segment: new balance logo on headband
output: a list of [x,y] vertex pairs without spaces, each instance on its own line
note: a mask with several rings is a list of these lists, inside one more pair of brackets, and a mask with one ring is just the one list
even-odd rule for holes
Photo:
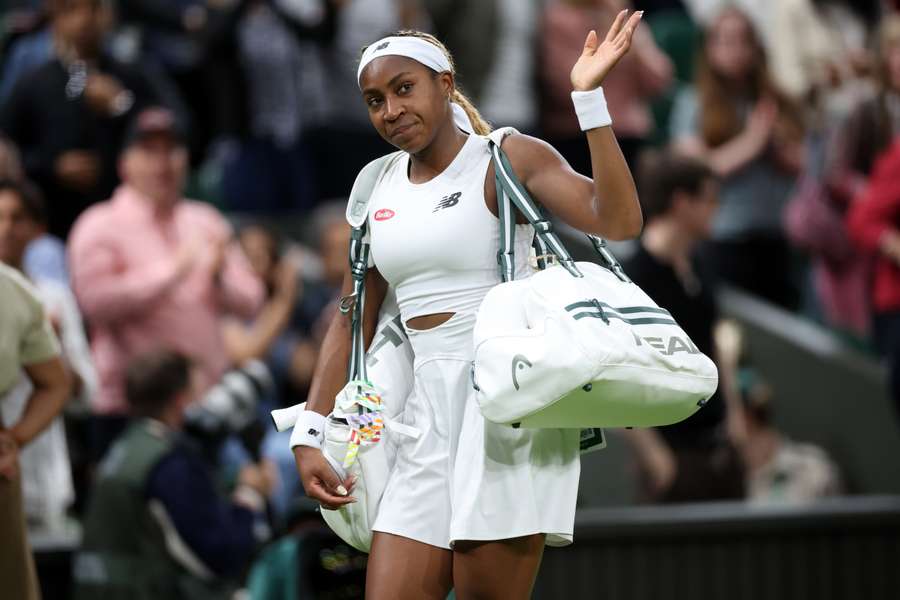
[[441,200],[435,207],[432,212],[436,212],[440,210],[452,207],[458,204],[459,200],[461,196],[461,192],[456,192],[441,199]]

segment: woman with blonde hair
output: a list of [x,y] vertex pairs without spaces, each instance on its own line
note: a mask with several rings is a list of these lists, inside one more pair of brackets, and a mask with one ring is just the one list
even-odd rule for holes
[[749,18],[737,8],[726,8],[709,24],[698,60],[694,85],[680,92],[673,108],[670,126],[674,148],[684,154],[705,160],[721,179],[721,207],[714,224],[711,244],[703,250],[704,256],[721,278],[787,308],[795,306],[797,298],[791,271],[790,250],[782,232],[782,211],[802,163],[803,127],[795,109],[775,86],[768,73],[763,45]]
[[[406,402],[403,422],[421,430],[421,438],[402,442],[376,517],[368,567],[366,597],[372,599],[444,599],[452,587],[458,598],[529,598],[545,544],[564,545],[571,542],[579,473],[578,430],[525,430],[485,422],[476,405],[470,378],[474,316],[487,291],[499,282],[497,259],[500,238],[495,183],[487,135],[491,128],[455,85],[455,70],[449,54],[436,38],[417,32],[401,32],[368,45],[359,64],[358,83],[372,123],[381,136],[403,152],[381,176],[370,199],[368,225],[373,263],[365,279],[364,329],[367,343],[372,339],[377,315],[388,286],[394,289],[415,356],[413,393]],[[591,31],[571,72],[573,101],[592,154],[593,180],[575,173],[547,143],[526,135],[511,134],[502,142],[516,175],[534,198],[571,226],[613,240],[637,236],[643,223],[631,175],[617,145],[600,83],[628,49],[642,14],[622,11],[604,38]],[[295,425],[294,451],[306,493],[331,510],[352,502],[352,480],[340,481],[321,453],[321,433],[336,394],[344,387],[350,347],[350,323],[338,314],[332,323],[323,344],[306,408]],[[522,224],[515,236],[518,276],[528,276],[527,253],[534,231]],[[345,294],[353,288],[349,271],[344,280]]]

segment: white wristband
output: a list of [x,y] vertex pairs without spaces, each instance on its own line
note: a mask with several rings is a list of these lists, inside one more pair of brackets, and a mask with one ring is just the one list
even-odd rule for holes
[[587,131],[592,129],[611,125],[612,121],[606,102],[602,87],[588,91],[572,91],[571,95],[577,117],[582,131]]
[[321,449],[324,441],[324,432],[326,421],[326,417],[314,411],[305,410],[301,412],[296,420],[290,440],[290,447],[293,448],[297,446],[307,446]]

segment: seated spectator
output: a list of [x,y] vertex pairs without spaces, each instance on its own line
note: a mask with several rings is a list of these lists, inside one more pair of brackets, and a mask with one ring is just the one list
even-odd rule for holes
[[[549,140],[566,158],[575,170],[591,177],[590,155],[575,114],[570,108],[572,87],[568,65],[572,64],[583,51],[583,40],[591,28],[604,32],[627,3],[616,0],[602,0],[598,2],[586,2],[579,0],[564,0],[551,3],[545,10],[543,30],[540,36],[543,57],[540,73],[543,82],[542,127]],[[633,37],[631,49],[604,81],[603,87],[619,144],[625,157],[632,169],[636,169],[638,153],[653,132],[654,124],[649,104],[651,99],[666,90],[672,81],[673,67],[669,58],[658,49],[647,25],[639,26]]]
[[58,415],[70,393],[70,382],[65,368],[59,356],[58,342],[46,314],[31,285],[13,268],[0,264],[0,347],[0,408],[5,409],[7,393],[19,382],[23,370],[33,387],[17,421],[6,421],[5,415],[0,414],[0,541],[0,580],[4,596],[21,600],[38,600],[40,595],[34,564],[26,535],[18,456]]
[[[62,417],[57,417],[20,455],[23,493],[27,518],[32,526],[45,529],[59,529],[64,524],[67,510],[73,502],[75,493],[65,432]],[[85,407],[98,384],[82,322],[75,300],[68,287],[52,279],[31,277],[35,291],[62,343],[62,356],[73,382],[71,401]],[[29,185],[0,180],[0,262],[22,272],[26,246],[40,233],[44,219],[44,210],[39,195]],[[16,421],[33,389],[31,381],[23,373],[17,385],[7,393],[2,408],[3,419],[9,422]]]
[[628,430],[626,435],[635,451],[641,474],[644,499],[657,502],[676,502],[742,498],[744,493],[743,468],[736,447],[742,428],[731,376],[731,361],[720,361],[712,330],[719,313],[714,290],[715,282],[695,260],[694,251],[698,244],[709,236],[718,205],[718,182],[712,171],[696,159],[665,154],[658,156],[648,155],[640,175],[640,195],[646,227],[636,253],[623,264],[626,272],[654,301],[670,312],[700,351],[717,361],[720,373],[719,389],[700,410],[684,421],[667,427]]
[[802,162],[802,127],[794,108],[781,95],[767,76],[764,48],[748,17],[735,8],[726,8],[709,26],[698,62],[694,86],[681,91],[675,101],[670,122],[672,144],[677,151],[705,160],[721,180],[721,206],[714,223],[711,242],[702,249],[703,257],[722,279],[784,307],[793,308],[798,304],[797,286],[792,271],[791,251],[782,231],[782,212]]
[[155,99],[155,93],[141,74],[115,61],[102,51],[104,36],[111,21],[108,3],[103,0],[50,0],[51,6],[54,58],[23,76],[0,108],[0,129],[19,146],[27,175],[39,185],[49,202],[49,228],[51,233],[64,239],[77,216],[89,205],[108,197],[117,182],[116,159],[127,123],[139,108]]
[[897,218],[900,213],[900,156],[900,136],[887,151],[876,161],[868,184],[850,208],[847,224],[851,237],[861,250],[876,256],[871,291],[874,320],[873,330],[878,348],[887,358],[889,374],[889,388],[899,419],[900,415],[900,268],[900,229]]
[[126,377],[127,399],[136,418],[101,464],[84,522],[83,546],[75,558],[73,571],[76,584],[76,599],[128,598],[209,599],[230,597],[265,530],[265,499],[271,485],[263,470],[254,464],[243,467],[230,500],[218,493],[212,473],[196,447],[180,434],[187,408],[198,396],[190,360],[175,352],[161,350],[139,357],[130,363]]
[[742,446],[742,453],[747,470],[747,484],[748,498],[751,502],[766,504],[803,504],[840,493],[842,488],[838,469],[822,448],[812,444],[795,442],[780,432],[773,423],[772,390],[753,368],[745,367],[738,372],[738,380],[742,410],[746,427],[746,437]]
[[94,206],[78,219],[70,240],[69,254],[73,288],[91,332],[93,357],[99,373],[100,388],[92,406],[97,414],[96,449],[100,452],[124,425],[127,413],[124,397],[124,366],[137,355],[157,347],[171,347],[189,356],[197,365],[203,391],[218,381],[230,363],[219,331],[223,316],[233,313],[250,319],[263,301],[263,288],[252,272],[225,219],[211,206],[181,199],[188,161],[187,152],[172,114],[163,108],[150,108],[141,112],[133,123],[118,165],[124,181],[109,201]]

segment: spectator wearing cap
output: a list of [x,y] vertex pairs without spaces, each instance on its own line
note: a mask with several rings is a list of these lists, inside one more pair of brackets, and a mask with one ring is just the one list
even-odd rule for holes
[[219,212],[211,206],[183,199],[181,195],[188,163],[188,153],[172,113],[158,106],[142,110],[132,125],[118,163],[123,182],[110,199],[87,210],[75,224],[69,244],[69,258],[73,288],[92,335],[92,352],[101,384],[93,406],[99,416],[96,449],[102,450],[124,424],[127,411],[124,399],[124,367],[132,357],[155,348],[169,347],[188,355],[197,364],[202,388],[208,388],[218,380],[229,364],[218,326],[227,313],[250,319],[260,306],[265,292],[238,245],[233,242],[233,230]]
[[116,159],[127,123],[141,107],[156,101],[157,94],[142,74],[114,60],[102,51],[102,43],[112,19],[108,4],[102,0],[50,0],[48,4],[50,12],[54,54],[51,60],[23,75],[0,107],[0,129],[19,147],[27,176],[40,186],[49,202],[49,231],[64,239],[77,216],[88,206],[109,196],[117,182]]

